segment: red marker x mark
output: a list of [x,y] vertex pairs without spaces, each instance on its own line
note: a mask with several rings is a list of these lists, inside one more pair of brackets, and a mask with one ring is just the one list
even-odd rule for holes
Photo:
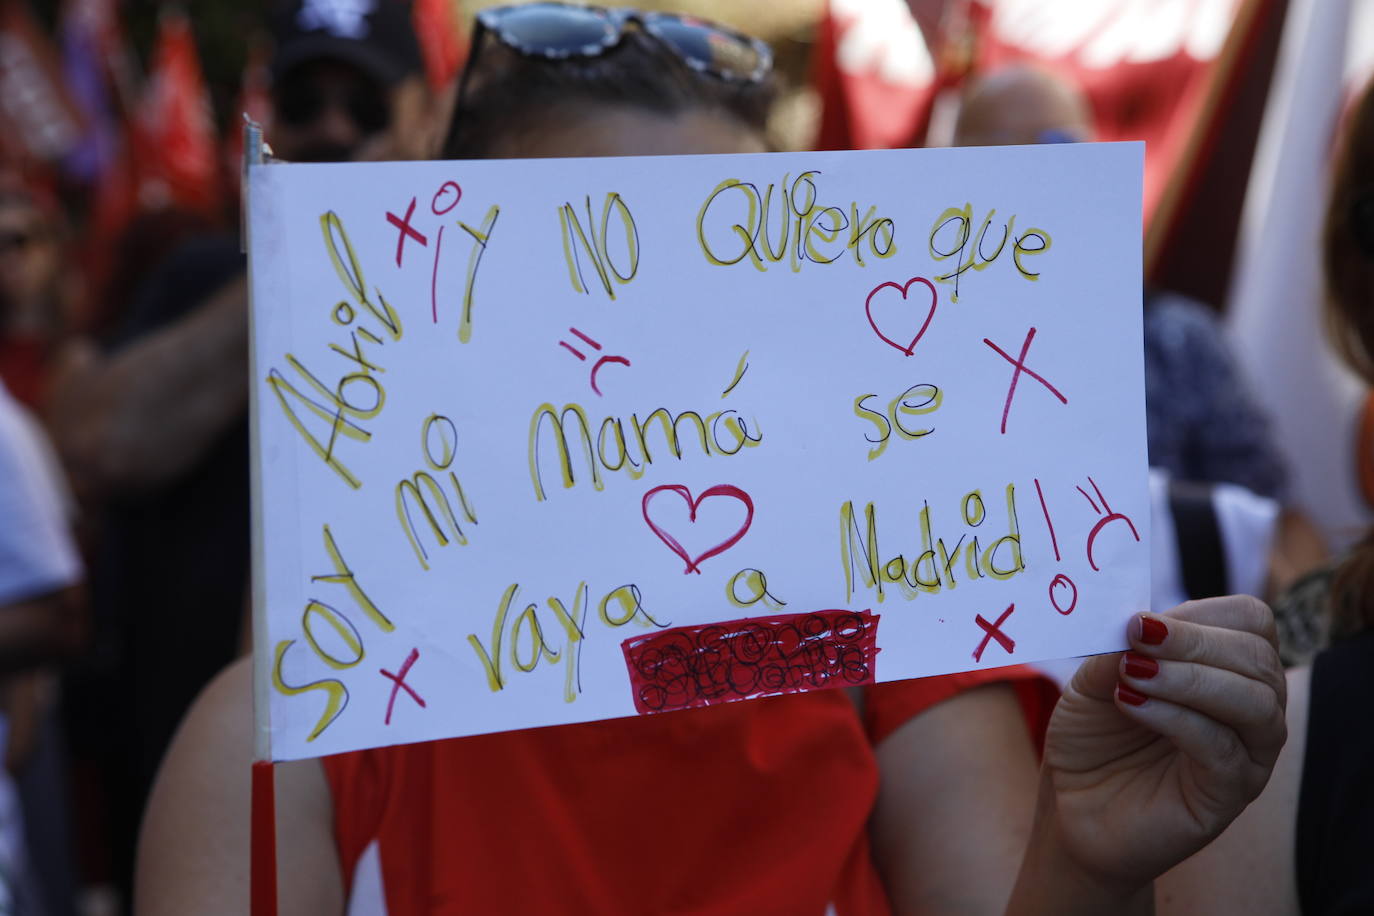
[[1062,403],[1067,404],[1067,398],[1043,377],[1026,366],[1025,359],[1037,329],[1032,326],[1025,339],[1018,358],[1013,358],[990,340],[985,337],[983,342],[1012,364],[1014,368],[1001,421],[1001,433],[1006,434],[1007,419],[1020,376],[1023,372],[1040,382]]
[[399,229],[398,241],[396,251],[396,266],[401,267],[403,248],[407,237],[413,238],[423,246],[427,246],[427,237],[409,225],[416,206],[416,198],[413,196],[403,220],[394,214],[388,211],[387,220]]
[[419,656],[418,649],[413,648],[400,669],[399,674],[393,674],[384,669],[380,669],[380,673],[385,677],[393,681],[393,685],[388,703],[385,720],[385,724],[389,726],[395,701],[399,690],[404,689],[417,703],[420,707],[425,708],[426,703],[411,686],[405,683],[405,677]]
[[976,623],[985,631],[985,635],[976,648],[972,655],[976,662],[981,661],[981,657],[990,640],[995,639],[1002,648],[1010,654],[1014,651],[1015,643],[1012,639],[999,629],[1002,625],[1014,611],[1014,602],[1006,610],[994,623],[990,623],[980,615],[976,615]]

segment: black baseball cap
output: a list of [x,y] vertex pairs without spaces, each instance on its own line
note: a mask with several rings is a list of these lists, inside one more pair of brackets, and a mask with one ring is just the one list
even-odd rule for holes
[[275,46],[271,69],[274,82],[279,82],[291,70],[303,64],[324,59],[339,60],[353,65],[385,85],[390,85],[423,70],[423,60],[412,22],[410,0],[287,0],[278,4],[273,23]]

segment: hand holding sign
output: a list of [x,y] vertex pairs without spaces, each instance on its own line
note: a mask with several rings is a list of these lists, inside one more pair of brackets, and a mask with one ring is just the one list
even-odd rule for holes
[[1138,615],[1131,623],[1131,653],[1101,656],[1086,661],[1065,691],[1047,736],[1044,758],[1046,777],[1056,800],[1053,816],[1070,858],[1089,874],[1109,874],[1122,885],[1143,885],[1217,836],[1263,788],[1284,741],[1285,675],[1279,658],[1272,612],[1262,603],[1244,595],[1185,604],[1164,615]]

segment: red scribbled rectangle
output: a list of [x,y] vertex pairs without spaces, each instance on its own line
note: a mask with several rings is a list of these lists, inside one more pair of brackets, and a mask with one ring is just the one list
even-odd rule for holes
[[875,683],[876,634],[879,617],[867,610],[827,610],[680,627],[629,638],[622,642],[637,711],[644,714],[711,705],[762,696]]

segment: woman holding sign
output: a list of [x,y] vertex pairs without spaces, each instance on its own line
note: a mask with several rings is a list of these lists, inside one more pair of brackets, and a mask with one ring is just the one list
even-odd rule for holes
[[[284,912],[499,913],[692,913],[1149,912],[1154,878],[1210,841],[1262,788],[1283,740],[1283,685],[1268,608],[1251,599],[1231,598],[1187,604],[1168,615],[1138,615],[1130,624],[1131,653],[1086,661],[1053,712],[1040,771],[1023,712],[1039,698],[1034,676],[1021,670],[983,672],[879,685],[859,692],[825,690],[673,713],[394,747],[278,766],[277,822]],[[712,24],[684,17],[539,3],[482,12],[444,157],[518,158],[763,151],[770,54],[759,42]],[[198,701],[171,750],[144,824],[137,901],[142,913],[245,912],[248,896],[250,722],[248,667],[241,663],[217,680]]]

